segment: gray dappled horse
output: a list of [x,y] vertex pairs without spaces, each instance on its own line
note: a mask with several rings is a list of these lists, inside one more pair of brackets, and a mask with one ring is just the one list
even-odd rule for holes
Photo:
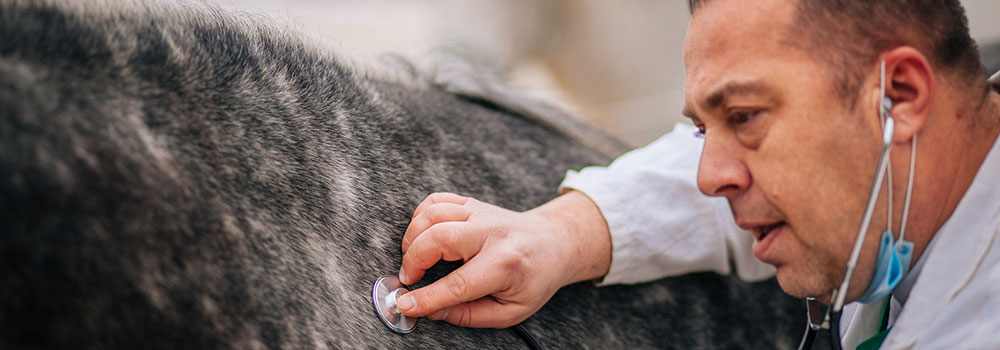
[[[566,169],[609,162],[609,158],[568,136],[590,135],[612,150],[594,131],[552,111],[533,113],[508,96],[492,99],[457,95],[434,86],[430,77],[396,59],[384,64],[352,63],[329,48],[277,26],[192,2],[0,1],[0,348],[461,348],[512,349],[526,346],[512,331],[492,329],[466,329],[423,319],[411,335],[392,334],[374,315],[369,299],[372,280],[397,271],[400,261],[399,241],[415,204],[432,191],[454,191],[521,211],[549,200]],[[793,348],[805,324],[801,303],[782,294],[774,281],[752,284],[713,274],[695,274],[642,285],[596,288],[587,283],[568,286],[523,324],[545,348]],[[457,265],[443,262],[424,279],[435,280]]]

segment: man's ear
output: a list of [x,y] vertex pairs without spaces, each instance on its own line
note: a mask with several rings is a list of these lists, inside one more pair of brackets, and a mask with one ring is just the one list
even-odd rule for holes
[[893,102],[891,113],[895,122],[894,143],[908,143],[913,136],[920,131],[930,114],[932,97],[934,90],[934,74],[927,58],[915,48],[908,46],[901,46],[890,51],[885,55],[886,69],[886,94]]

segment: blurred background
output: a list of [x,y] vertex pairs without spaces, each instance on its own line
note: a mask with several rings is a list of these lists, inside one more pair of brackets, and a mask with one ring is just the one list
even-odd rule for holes
[[[346,50],[366,55],[397,52],[420,63],[428,58],[432,48],[444,45],[459,45],[480,54],[475,58],[499,71],[511,85],[588,120],[633,146],[640,146],[670,130],[675,123],[685,119],[679,115],[683,102],[684,70],[682,60],[682,46],[688,19],[687,1],[678,0],[269,0],[210,0],[226,7],[264,15],[341,46]],[[973,36],[991,57],[1000,57],[1000,0],[962,0],[968,15]],[[999,62],[988,69],[995,71]]]

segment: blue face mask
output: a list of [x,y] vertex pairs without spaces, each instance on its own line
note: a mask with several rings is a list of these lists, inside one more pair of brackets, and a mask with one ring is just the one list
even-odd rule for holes
[[872,279],[865,293],[857,300],[863,303],[870,303],[880,301],[885,299],[899,283],[908,272],[912,258],[913,246],[912,242],[900,239],[900,240],[893,242],[893,236],[890,230],[885,230],[882,235],[876,265]]

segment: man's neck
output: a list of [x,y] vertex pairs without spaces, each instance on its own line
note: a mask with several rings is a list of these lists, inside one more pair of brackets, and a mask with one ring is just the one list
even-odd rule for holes
[[[915,264],[923,254],[933,236],[952,214],[965,194],[982,164],[1000,133],[1000,93],[991,90],[983,104],[976,103],[979,108],[952,108],[950,113],[939,114],[947,117],[928,123],[927,132],[920,135],[914,188],[913,209],[909,216],[909,227],[905,238],[914,242],[914,254],[910,264]],[[908,156],[906,161],[899,164],[908,165]],[[905,176],[902,182],[893,182],[906,184]],[[907,176],[905,171],[900,175]],[[924,189],[918,191],[918,186]]]

